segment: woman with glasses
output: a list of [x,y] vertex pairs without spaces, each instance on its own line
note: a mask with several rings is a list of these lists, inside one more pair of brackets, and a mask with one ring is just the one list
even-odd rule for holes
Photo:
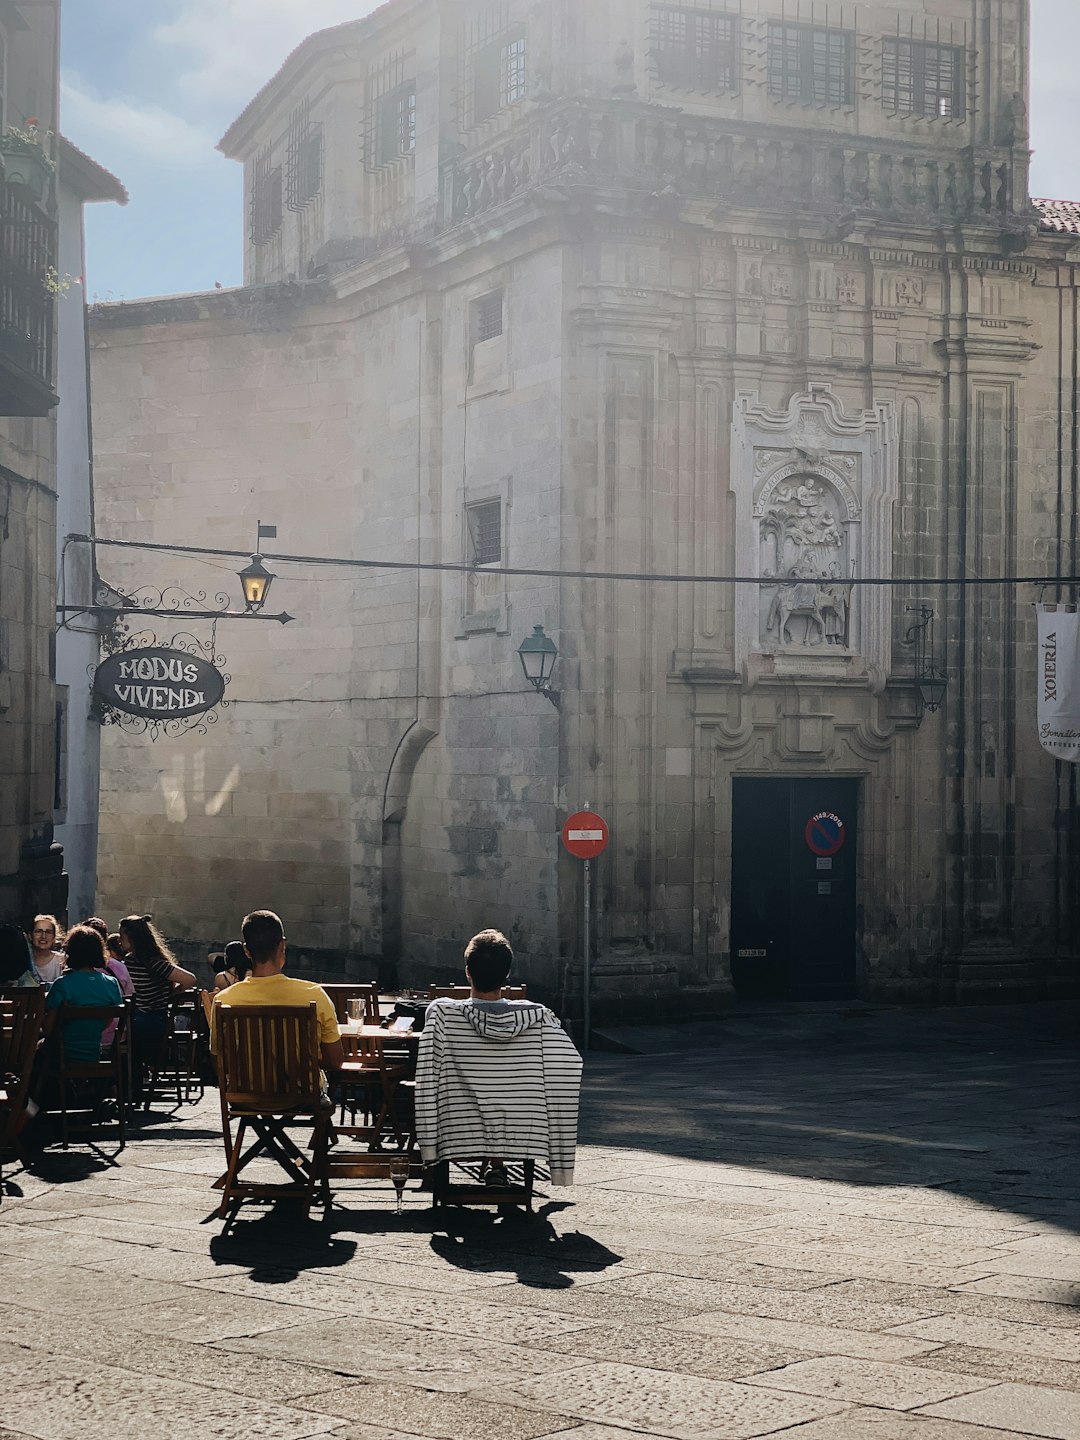
[[31,936],[33,967],[38,980],[48,990],[59,979],[65,968],[65,958],[61,949],[62,937],[57,919],[50,914],[38,914],[34,919]]

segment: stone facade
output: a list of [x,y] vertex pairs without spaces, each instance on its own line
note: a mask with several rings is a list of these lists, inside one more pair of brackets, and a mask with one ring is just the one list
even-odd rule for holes
[[[5,260],[0,285],[0,919],[24,922],[38,910],[65,911],[67,887],[61,847],[53,840],[56,715],[53,659],[57,485],[54,377],[55,305],[48,292],[48,267],[56,264],[57,214],[51,159],[24,170],[0,142],[0,245]],[[56,127],[57,74],[56,9],[8,6],[0,14],[0,45],[6,78],[0,118],[5,129],[29,133],[35,120],[44,147],[51,147],[51,133]],[[37,195],[16,176],[41,179]]]
[[[275,904],[310,963],[419,981],[453,973],[463,940],[482,923],[506,929],[534,986],[572,1008],[580,991],[580,872],[556,843],[560,819],[586,801],[608,818],[614,840],[596,868],[596,1014],[717,1005],[746,990],[932,1000],[1053,991],[1076,983],[1074,776],[1038,748],[1033,713],[1035,591],[1005,577],[1071,572],[1077,496],[1075,233],[1027,194],[1027,5],[1017,0],[929,0],[826,19],[807,0],[730,5],[399,3],[306,41],[232,127],[222,147],[245,164],[249,220],[243,290],[97,308],[93,333],[99,531],[111,537],[241,550],[260,518],[278,523],[281,552],[366,564],[281,563],[274,597],[298,617],[288,629],[238,622],[218,633],[233,677],[230,706],[206,734],[159,744],[110,734],[103,763],[102,904],[151,909],[190,951],[230,936],[244,907]],[[108,577],[123,590],[153,576],[205,590],[228,560],[114,551]],[[536,622],[559,643],[559,711],[524,686],[514,651]],[[941,714],[921,713],[915,627],[929,609],[950,688]],[[808,827],[817,812],[843,821],[850,846],[815,858]],[[731,879],[749,853],[765,857],[743,885]],[[780,783],[788,821],[766,830]]]

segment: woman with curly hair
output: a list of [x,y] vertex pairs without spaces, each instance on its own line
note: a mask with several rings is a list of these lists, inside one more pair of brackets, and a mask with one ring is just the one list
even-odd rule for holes
[[153,1067],[159,1055],[167,1024],[170,999],[174,989],[188,989],[196,985],[195,975],[179,966],[149,915],[125,917],[119,924],[120,944],[134,990],[134,1009],[132,1020],[134,1067],[134,1099],[138,1099],[142,1091],[144,1069]]

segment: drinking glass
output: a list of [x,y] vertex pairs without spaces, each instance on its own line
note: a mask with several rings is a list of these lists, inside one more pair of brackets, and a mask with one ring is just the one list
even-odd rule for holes
[[403,1214],[403,1195],[410,1171],[410,1164],[408,1155],[392,1156],[389,1164],[390,1177],[396,1191],[396,1217],[400,1218]]
[[364,1019],[363,1000],[358,997],[354,997],[347,1000],[347,1012],[350,1021],[359,1023]]

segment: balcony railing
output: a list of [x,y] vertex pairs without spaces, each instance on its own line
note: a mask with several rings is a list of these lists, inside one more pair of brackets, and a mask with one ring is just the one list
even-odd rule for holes
[[478,216],[539,185],[622,192],[644,206],[706,200],[738,208],[810,212],[850,227],[863,219],[940,226],[970,224],[1023,233],[1029,221],[1025,170],[1011,150],[933,149],[898,141],[890,146],[877,139],[788,131],[745,123],[692,117],[628,102],[569,101],[532,112],[515,130],[482,151],[458,158],[443,169],[442,222],[445,227]]
[[49,288],[50,276],[55,274],[57,226],[54,220],[18,186],[0,182],[0,415],[45,416],[58,403],[53,388],[55,299]]

